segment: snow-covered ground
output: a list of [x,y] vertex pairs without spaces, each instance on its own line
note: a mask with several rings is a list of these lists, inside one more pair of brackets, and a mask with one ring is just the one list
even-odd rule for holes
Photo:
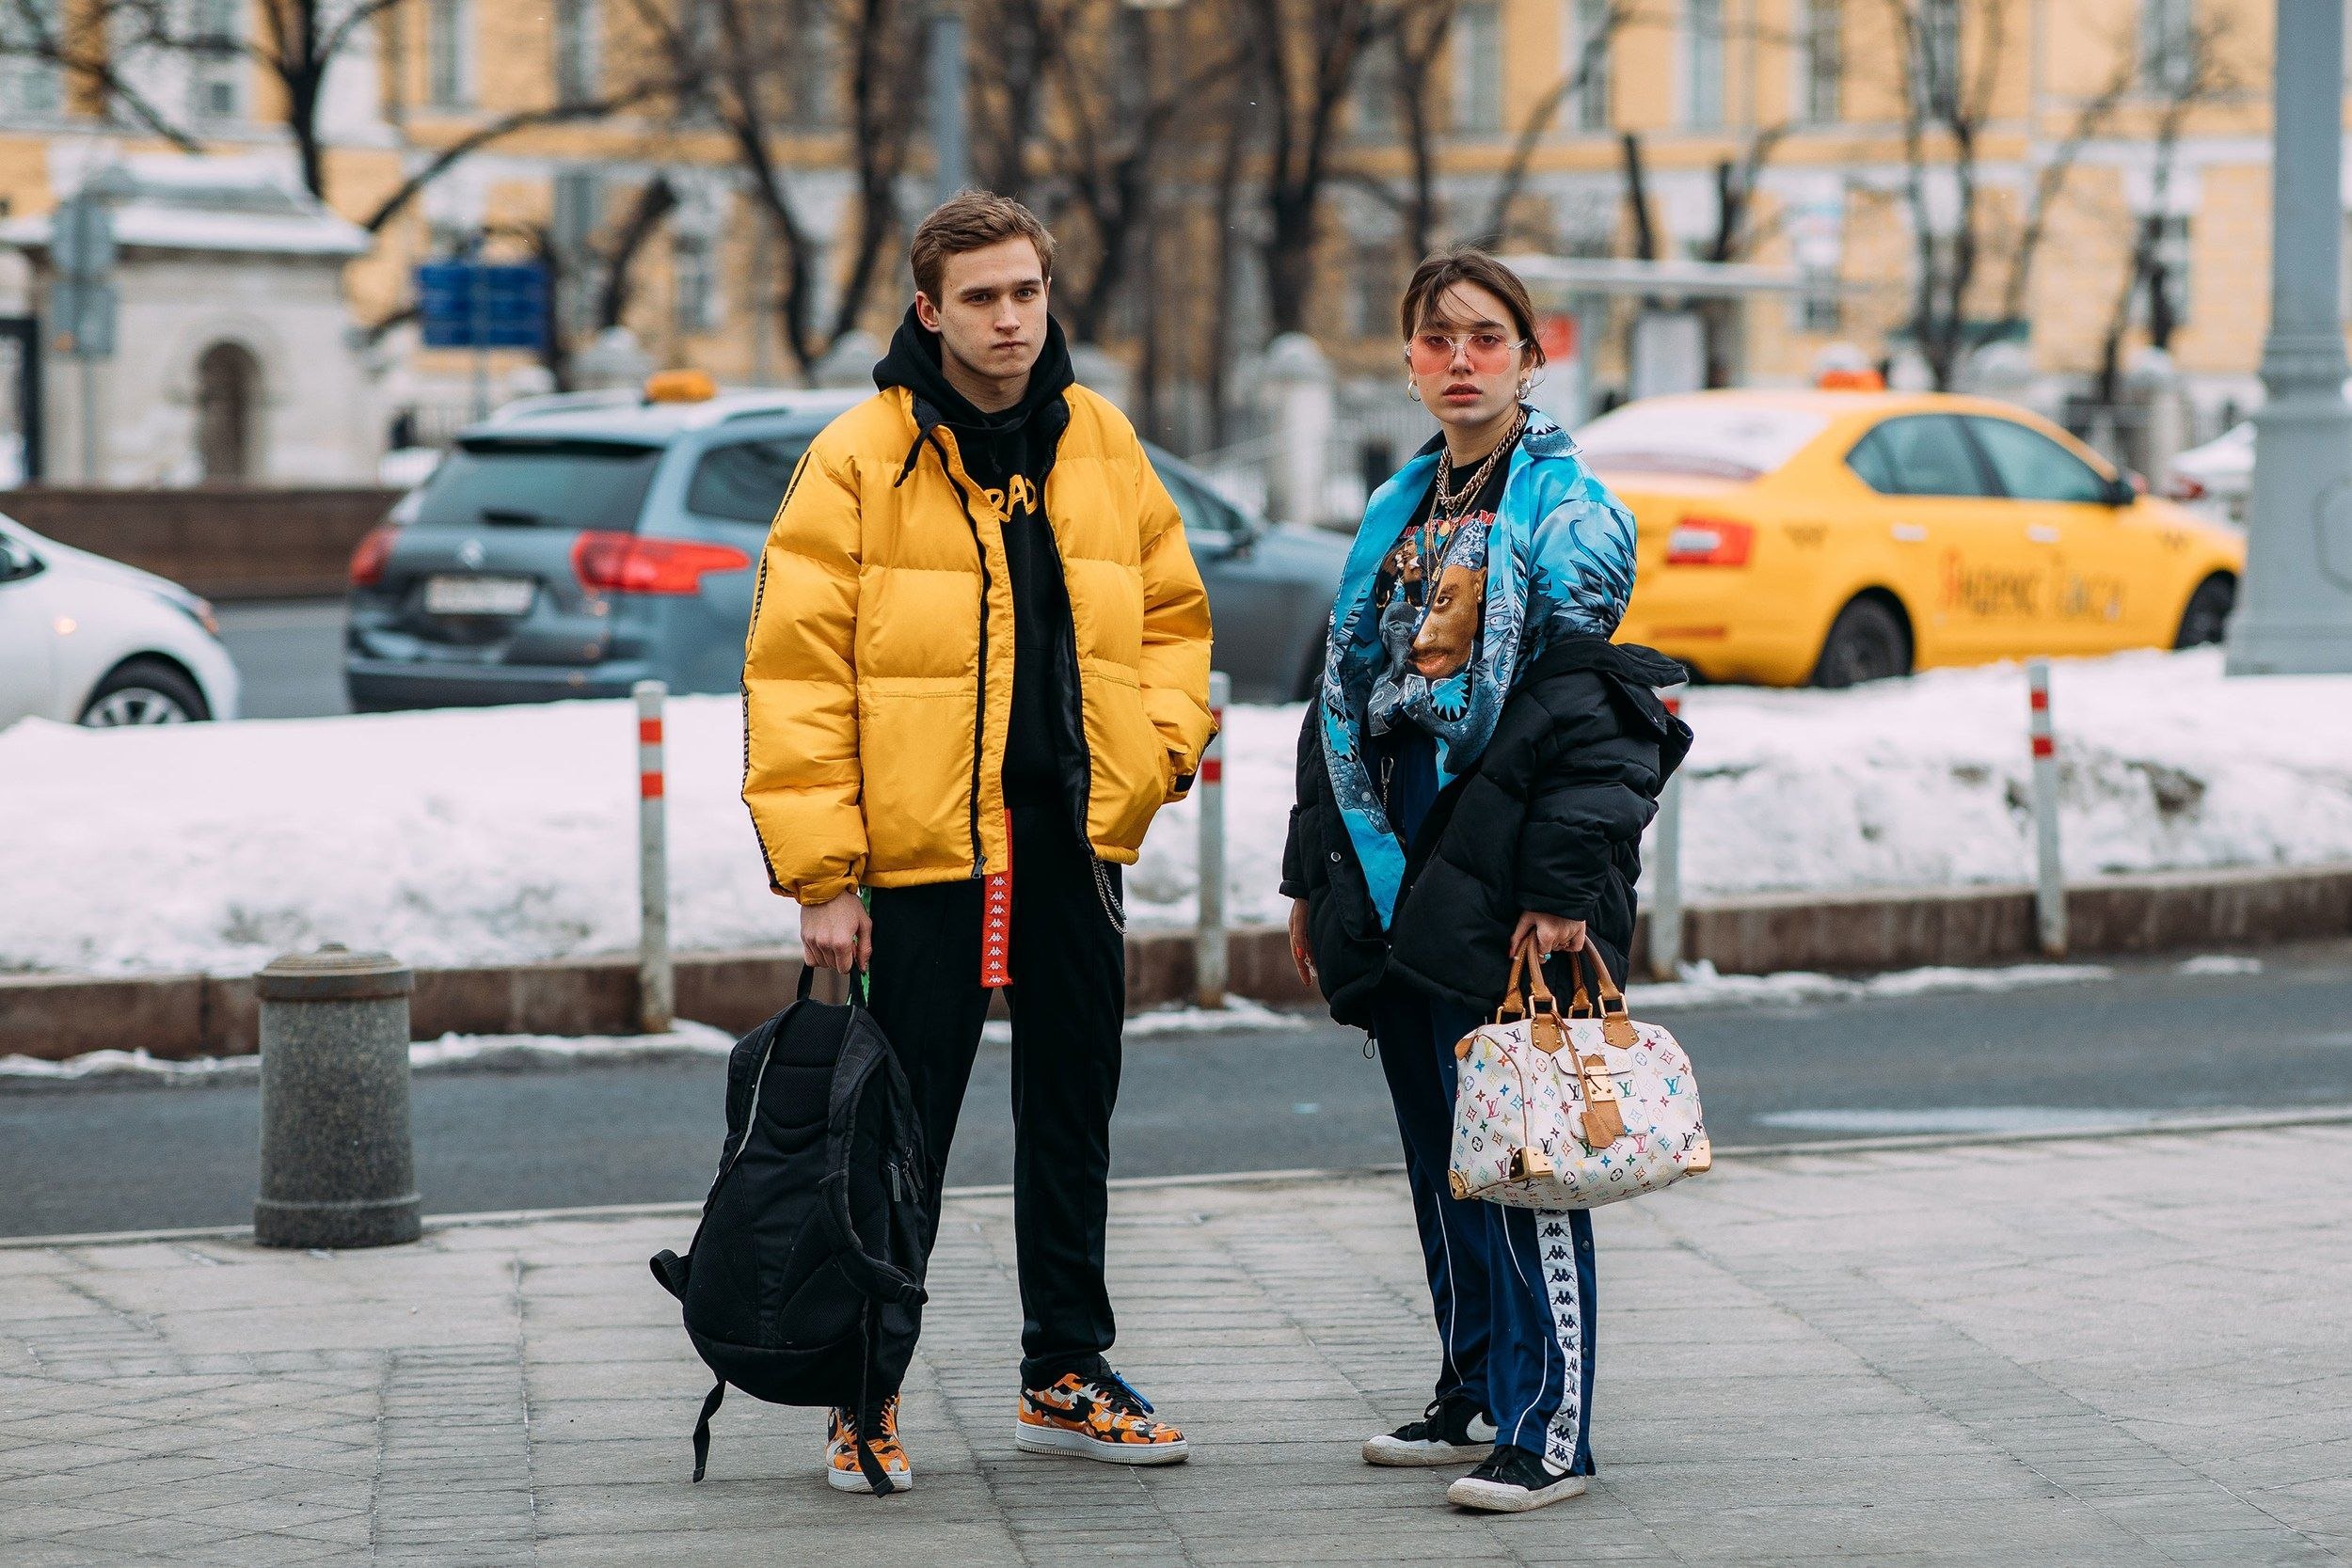
[[[387,949],[418,966],[481,964],[630,949],[636,935],[634,724],[626,703],[88,731],[28,720],[0,734],[0,970],[248,972],[280,951],[330,940]],[[1688,894],[2026,881],[2030,873],[2023,676],[2007,667],[1939,673],[1848,693],[1699,688],[1686,705],[1699,739],[1687,771],[1683,844]],[[2215,651],[2060,664],[2055,679],[2069,877],[2155,869],[2352,862],[2352,678],[2224,680]],[[770,894],[738,791],[742,741],[734,700],[687,697],[670,705],[669,790],[674,942],[685,949],[768,945],[794,939],[793,911]],[[1298,707],[1235,707],[1229,715],[1226,770],[1233,919],[1279,922],[1279,863],[1292,793]],[[1141,927],[1189,922],[1195,884],[1195,806],[1165,812],[1129,880],[1130,908]]]

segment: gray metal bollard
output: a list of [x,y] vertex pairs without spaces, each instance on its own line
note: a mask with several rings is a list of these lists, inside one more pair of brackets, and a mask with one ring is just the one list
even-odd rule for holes
[[[1650,866],[1652,879],[1648,957],[1650,972],[1655,979],[1670,982],[1680,979],[1686,926],[1682,895],[1679,836],[1683,778],[1680,769],[1667,781],[1659,801],[1651,843]],[[1669,714],[1678,715],[1687,683],[1661,689],[1660,694]]]
[[283,954],[257,974],[262,1069],[261,1191],[254,1211],[255,1240],[263,1246],[352,1248],[414,1242],[421,1232],[410,1123],[409,1010],[410,971],[387,954],[352,951],[331,942],[311,953]]

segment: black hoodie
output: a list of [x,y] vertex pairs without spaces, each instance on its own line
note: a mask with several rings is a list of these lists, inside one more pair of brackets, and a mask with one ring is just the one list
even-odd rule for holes
[[919,431],[944,424],[952,433],[965,468],[978,484],[1003,498],[1004,539],[1015,608],[1013,694],[1002,778],[1008,805],[1067,804],[1074,759],[1062,756],[1054,715],[1075,705],[1075,692],[1059,689],[1065,675],[1056,651],[1073,636],[1072,612],[1057,550],[1041,503],[1045,483],[1070,414],[1062,394],[1075,380],[1062,328],[1049,318],[1044,344],[1021,401],[1000,413],[984,413],[955,388],[943,372],[941,341],[910,309],[873,374],[879,388],[906,387],[912,393]]

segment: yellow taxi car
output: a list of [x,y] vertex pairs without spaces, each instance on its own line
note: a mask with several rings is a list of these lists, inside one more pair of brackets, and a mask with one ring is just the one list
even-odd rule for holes
[[2242,534],[2137,490],[2130,479],[2059,429],[2011,404],[1955,395],[1880,392],[1728,390],[1647,399],[1605,415],[1576,433],[1586,460],[1637,515],[1638,581],[1620,637],[1664,650],[1710,681],[1841,687],[1920,669],[2036,655],[2087,655],[2135,647],[2178,647],[2220,640],[2246,557]]

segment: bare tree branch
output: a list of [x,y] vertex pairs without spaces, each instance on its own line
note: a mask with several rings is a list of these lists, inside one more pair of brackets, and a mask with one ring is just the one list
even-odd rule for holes
[[548,104],[509,112],[481,125],[433,154],[361,221],[360,228],[376,233],[418,198],[428,185],[476,151],[522,131],[537,127],[600,119],[672,92],[675,85],[665,80],[642,83],[620,93],[592,101]]

